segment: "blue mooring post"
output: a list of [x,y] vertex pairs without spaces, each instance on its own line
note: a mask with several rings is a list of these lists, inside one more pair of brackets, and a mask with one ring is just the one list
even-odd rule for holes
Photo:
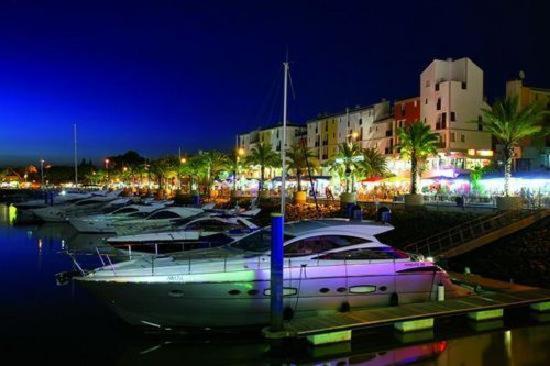
[[283,276],[284,254],[284,216],[280,213],[271,213],[271,220],[272,221],[271,228],[271,284],[271,332],[283,331]]

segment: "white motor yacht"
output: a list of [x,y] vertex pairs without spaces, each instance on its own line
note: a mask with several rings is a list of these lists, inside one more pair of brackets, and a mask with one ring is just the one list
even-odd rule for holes
[[[52,202],[54,206],[61,205],[92,197],[92,192],[67,192],[66,194],[53,196],[53,202]],[[20,202],[13,205],[20,210],[34,209],[47,207],[52,205],[49,200],[45,199],[34,199]]]
[[120,192],[121,191],[113,191],[103,196],[95,196],[64,205],[55,206],[35,209],[32,209],[31,212],[44,222],[65,222],[70,218],[87,215],[96,212],[98,212],[110,202],[116,200]]
[[[118,315],[131,324],[142,325],[200,327],[258,326],[268,324],[270,316],[270,228],[252,233],[231,245],[209,249],[200,249],[164,257],[144,256],[116,264],[104,266],[83,274],[75,279],[113,309]],[[432,263],[420,261],[377,240],[374,235],[393,229],[392,225],[369,222],[350,222],[346,220],[330,219],[289,223],[285,225],[284,248],[284,307],[288,317],[304,317],[362,308],[387,306],[396,300],[400,303],[422,302],[436,299],[438,284],[445,287],[447,297],[464,295],[462,289],[452,284],[446,272]]]
[[254,231],[259,229],[259,227],[247,219],[242,217],[234,216],[211,216],[207,217],[200,217],[180,226],[174,231],[115,236],[107,240],[108,244],[123,251],[123,253],[131,255],[142,254],[165,254],[186,251],[201,248],[207,248],[220,246],[229,244],[240,239]]
[[159,201],[144,205],[134,204],[120,208],[105,214],[98,214],[80,218],[72,218],[68,220],[78,232],[87,233],[115,233],[114,223],[126,220],[136,220],[145,218],[154,211],[164,208],[169,204],[173,203],[173,201]]
[[125,235],[137,233],[165,231],[173,230],[177,227],[189,221],[190,218],[206,213],[203,209],[186,207],[168,207],[150,213],[147,217],[140,219],[126,220],[115,222],[113,224],[113,228],[117,235]]

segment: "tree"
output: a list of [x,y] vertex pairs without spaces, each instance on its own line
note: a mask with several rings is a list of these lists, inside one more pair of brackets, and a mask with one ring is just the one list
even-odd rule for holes
[[505,160],[504,185],[505,196],[509,197],[509,180],[511,177],[511,170],[514,157],[514,150],[523,138],[534,135],[541,132],[542,128],[540,124],[545,113],[541,104],[536,102],[531,103],[521,110],[520,110],[517,97],[513,97],[495,101],[491,108],[482,110],[483,115],[483,119],[482,123],[486,131],[490,132],[503,146],[503,151]]
[[265,177],[265,168],[279,165],[280,161],[280,158],[278,154],[272,151],[272,146],[268,143],[259,143],[258,145],[252,148],[249,155],[246,159],[247,163],[253,165],[260,165],[260,182],[259,187],[261,192],[263,190]]
[[243,162],[241,156],[244,152],[242,149],[235,149],[234,153],[230,156],[228,157],[229,159],[229,163],[228,167],[231,171],[233,175],[233,188],[232,188],[235,193],[236,189],[236,184],[237,176],[239,173]]
[[329,164],[331,170],[336,171],[338,175],[346,180],[346,193],[354,192],[354,183],[355,177],[361,169],[360,163],[362,152],[360,145],[356,143],[341,143],[339,146],[339,151]]
[[437,154],[438,134],[430,131],[430,126],[422,121],[417,121],[409,125],[398,129],[397,133],[399,141],[398,145],[396,146],[399,150],[402,157],[408,157],[410,160],[411,169],[410,170],[410,194],[417,194],[418,187],[417,183],[420,171],[419,167],[419,163],[422,163],[428,156]]
[[124,167],[136,167],[144,164],[145,158],[141,156],[137,153],[133,151],[129,151],[120,155],[106,157],[109,159],[109,164],[110,168],[115,169],[119,168],[120,170]]
[[230,161],[228,156],[216,150],[211,151],[203,152],[199,154],[199,158],[203,166],[206,171],[206,188],[210,193],[210,189],[213,179],[217,177],[221,171],[227,169],[230,165]]
[[380,176],[385,176],[388,171],[385,157],[375,148],[365,148],[362,152],[363,159],[358,164],[362,174],[366,178],[370,178]]
[[184,164],[179,164],[179,175],[186,176],[188,177],[188,187],[190,193],[194,185],[202,178],[206,177],[206,171],[203,160],[200,155],[196,155],[188,158]]
[[151,173],[155,176],[158,181],[159,189],[162,190],[164,186],[165,179],[175,175],[175,173],[179,164],[177,157],[171,156],[166,156],[155,159],[151,162],[150,169]]
[[481,193],[482,189],[482,187],[480,183],[481,179],[488,173],[492,172],[494,168],[490,165],[486,166],[476,165],[470,172],[470,178],[471,186],[472,190],[476,192]]
[[315,155],[303,144],[297,143],[289,147],[286,153],[286,156],[288,160],[288,168],[294,170],[296,175],[297,181],[298,190],[300,190],[301,184],[301,177],[305,174],[307,174],[308,167],[316,166],[317,164],[316,160],[311,159],[315,159]]

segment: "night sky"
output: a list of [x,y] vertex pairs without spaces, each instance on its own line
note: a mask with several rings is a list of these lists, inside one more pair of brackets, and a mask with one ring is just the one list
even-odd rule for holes
[[419,73],[435,58],[468,56],[485,71],[485,92],[490,100],[505,93],[505,81],[525,69],[527,84],[550,88],[550,32],[547,24],[550,7],[545,1],[437,1],[420,3],[416,1],[287,1],[195,1],[34,1],[0,0],[0,166],[37,161],[42,157],[57,164],[72,160],[72,124],[77,121],[79,132],[79,156],[98,160],[103,157],[133,149],[149,157],[176,152],[179,145],[185,153],[209,148],[230,149],[237,133],[280,121],[282,114],[282,63],[288,50],[295,96],[290,102],[289,119],[294,122],[304,122],[322,112],[342,111],[346,106],[367,105],[385,98],[390,100],[418,95]]

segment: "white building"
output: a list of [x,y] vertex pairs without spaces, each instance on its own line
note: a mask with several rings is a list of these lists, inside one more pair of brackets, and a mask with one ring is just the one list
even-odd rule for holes
[[[238,147],[244,149],[244,155],[248,155],[252,149],[260,143],[270,144],[274,152],[280,152],[282,147],[283,129],[282,123],[265,128],[262,128],[246,133],[238,135]],[[287,147],[300,143],[300,138],[305,138],[306,130],[306,126],[291,123],[287,123]]]
[[[310,149],[319,160],[321,164],[325,163],[338,153],[338,145],[342,143],[351,142],[357,142],[364,148],[371,147],[376,148],[383,154],[391,154],[393,149],[393,141],[388,143],[388,136],[393,137],[393,118],[390,118],[390,106],[388,101],[383,100],[368,107],[356,107],[352,109],[347,109],[341,113],[321,115],[314,119],[307,122],[307,144]],[[388,123],[392,127],[388,129]],[[387,134],[389,129],[390,135]]]
[[439,135],[439,152],[446,157],[454,160],[453,165],[468,168],[469,163],[475,163],[473,159],[481,158],[485,159],[492,156],[492,138],[490,134],[484,131],[481,122],[482,114],[481,110],[489,106],[484,102],[483,87],[483,71],[468,58],[464,57],[456,60],[451,59],[443,60],[436,59],[420,74],[420,118],[430,125]]

